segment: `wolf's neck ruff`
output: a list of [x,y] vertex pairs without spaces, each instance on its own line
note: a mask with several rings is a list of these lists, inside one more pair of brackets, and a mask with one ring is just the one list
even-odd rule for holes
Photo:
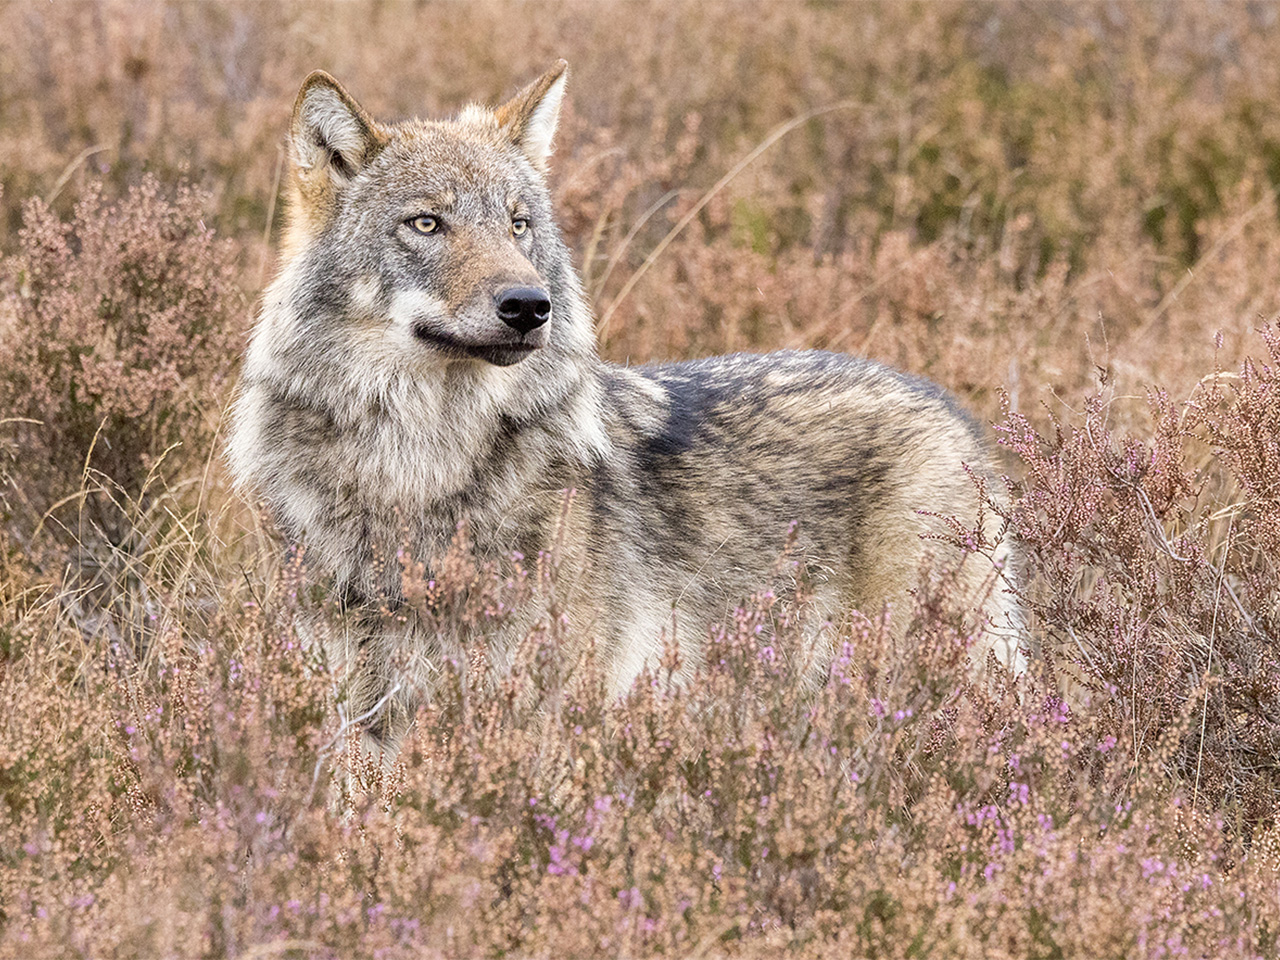
[[[440,553],[465,520],[476,552],[489,559],[538,554],[558,534],[571,594],[567,612],[579,642],[595,639],[618,692],[661,653],[663,637],[678,628],[685,664],[696,669],[705,628],[766,581],[789,529],[799,522],[796,549],[820,614],[809,661],[822,671],[822,652],[855,607],[871,615],[907,597],[925,555],[922,537],[946,532],[945,516],[983,525],[988,542],[999,539],[968,471],[985,474],[989,458],[981,432],[938,387],[862,360],[817,352],[728,357],[636,370],[603,363],[596,354],[591,315],[552,214],[545,173],[566,76],[563,62],[495,111],[469,106],[456,120],[383,125],[374,120],[328,75],[312,74],[299,92],[291,132],[290,216],[280,274],[268,289],[247,355],[228,453],[237,481],[265,499],[287,537],[306,542],[311,570],[359,608],[399,596],[398,551],[426,561]],[[401,663],[431,664],[433,649],[410,618],[390,624],[371,614],[339,639],[362,653],[333,655],[352,670],[351,689],[375,704],[398,670],[398,718],[377,724],[393,741],[417,698],[430,695],[433,669],[404,672]],[[978,650],[1017,668],[1017,611],[1001,579],[1011,551],[1000,542],[985,556],[947,555],[974,610],[975,629],[988,625]],[[495,643],[509,642],[543,615],[534,606]],[[566,521],[562,510],[568,490],[577,492]]]

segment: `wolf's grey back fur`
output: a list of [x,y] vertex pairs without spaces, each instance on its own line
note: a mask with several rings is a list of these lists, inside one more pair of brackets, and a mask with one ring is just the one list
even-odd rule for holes
[[[989,453],[981,431],[941,388],[866,360],[820,352],[739,355],[633,369],[604,363],[596,355],[591,314],[554,221],[543,173],[564,81],[562,63],[496,112],[471,107],[454,121],[377,125],[330,77],[313,74],[298,96],[292,131],[291,217],[281,272],[269,288],[247,354],[228,453],[236,479],[265,498],[286,537],[306,543],[311,568],[360,610],[397,600],[401,589],[398,549],[425,561],[440,555],[463,520],[481,557],[535,556],[555,537],[566,490],[577,492],[564,537],[572,619],[594,637],[619,693],[661,652],[664,633],[676,628],[687,662],[696,663],[704,629],[763,583],[793,523],[798,521],[796,551],[824,609],[834,616],[854,605],[871,615],[908,594],[942,515],[977,522],[980,497],[971,476],[989,473]],[[415,640],[412,624],[398,629],[370,614],[352,644],[361,647],[353,710],[375,703]],[[994,578],[1010,551],[1001,543],[991,564],[972,557],[961,569],[961,582],[1006,632],[1016,626],[1016,606]],[[536,284],[548,294],[552,319],[537,330],[514,332],[495,317],[493,304],[512,284]],[[410,649],[407,661],[423,664],[418,676],[403,676],[402,716],[430,689],[430,650]],[[992,631],[985,646],[1011,668],[1020,666],[1016,637]],[[399,720],[381,728],[394,739]]]

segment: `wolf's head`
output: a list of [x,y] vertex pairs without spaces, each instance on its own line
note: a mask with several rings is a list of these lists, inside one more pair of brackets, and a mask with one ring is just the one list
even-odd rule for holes
[[454,372],[492,380],[484,371],[520,364],[519,382],[540,378],[566,358],[594,353],[591,319],[553,217],[545,175],[567,77],[562,61],[496,110],[471,105],[453,120],[377,123],[330,75],[317,71],[306,78],[295,103],[290,132],[290,200],[283,269],[267,295],[249,359],[251,370],[266,361],[283,379],[310,381],[308,391],[356,384],[363,394],[405,379]]
[[[592,318],[554,221],[545,173],[566,79],[563,61],[496,110],[468,106],[455,120],[379,124],[328,74],[314,73],[303,83],[291,117],[289,211],[280,271],[267,290],[247,351],[227,449],[236,481],[266,497],[282,527],[293,538],[307,535],[315,562],[353,581],[369,575],[357,547],[373,536],[369,523],[437,516],[436,510],[473,513],[478,489],[490,489],[503,517],[532,502],[527,496],[531,475],[557,490],[567,462],[591,464],[605,457],[611,446],[603,420],[603,380],[596,354]],[[402,545],[400,520],[378,541],[385,557]]]

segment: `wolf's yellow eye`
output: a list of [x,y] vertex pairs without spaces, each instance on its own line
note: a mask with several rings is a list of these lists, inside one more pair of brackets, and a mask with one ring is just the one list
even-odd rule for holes
[[525,234],[529,227],[529,222],[527,218],[515,218],[512,222],[511,229],[513,236],[519,237]]
[[439,229],[440,224],[436,217],[428,215],[420,215],[406,221],[407,225],[416,232],[426,235],[436,233]]

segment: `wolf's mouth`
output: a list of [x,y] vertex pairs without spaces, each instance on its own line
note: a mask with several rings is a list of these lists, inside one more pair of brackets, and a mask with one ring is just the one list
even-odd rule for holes
[[541,347],[541,343],[531,342],[524,339],[492,344],[481,344],[471,343],[431,329],[421,324],[413,328],[413,335],[421,341],[432,346],[448,356],[460,359],[478,359],[500,366],[509,366],[517,363]]

